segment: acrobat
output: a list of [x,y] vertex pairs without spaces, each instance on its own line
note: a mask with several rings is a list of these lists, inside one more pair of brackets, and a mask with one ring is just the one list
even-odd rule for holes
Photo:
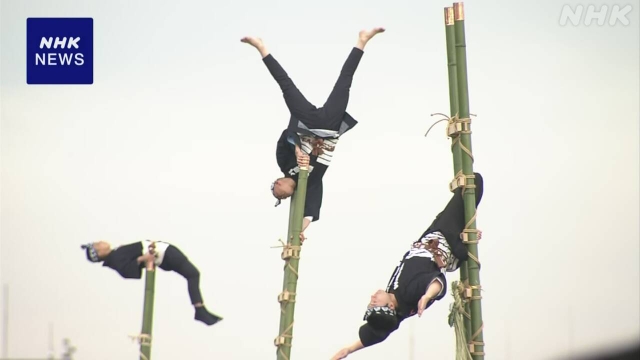
[[[419,239],[413,242],[394,271],[385,290],[379,290],[372,294],[363,319],[366,323],[359,328],[359,340],[337,352],[331,360],[345,359],[351,353],[384,341],[393,332],[398,329],[401,322],[414,315],[422,316],[423,312],[435,302],[440,300],[446,295],[447,285],[444,273],[457,270],[462,262],[468,260],[468,252],[460,237],[465,226],[464,203],[461,188],[457,188],[448,204]],[[483,192],[483,178],[479,173],[475,173],[475,187],[476,206],[479,205]],[[482,234],[478,231],[478,240]]]
[[[268,51],[261,38],[245,37],[240,40],[250,45],[258,50],[266,67],[279,85],[290,114],[289,126],[283,131],[277,143],[276,152],[277,163],[283,175],[271,184],[272,195],[277,199],[276,208],[283,200],[292,196],[296,188],[300,167],[309,168],[309,173],[302,231],[306,230],[310,223],[319,220],[323,196],[323,177],[332,159],[339,138],[359,123],[346,111],[354,74],[364,53],[365,46],[374,36],[386,30],[380,27],[366,31],[360,31],[356,45],[352,49],[328,98],[322,107],[318,108],[307,100],[272,54]],[[305,241],[303,232],[300,240]]]
[[[153,259],[156,266],[166,271],[173,271],[184,277],[187,281],[188,292],[195,311],[194,319],[210,326],[222,320],[222,317],[211,313],[205,308],[199,287],[200,277],[199,271],[182,252],[178,247],[167,242],[146,240],[123,245],[113,248],[107,241],[101,241],[85,244],[80,247],[86,250],[86,258],[93,263],[102,262],[102,266],[108,267],[116,271],[125,279],[142,279],[142,270],[147,262]],[[150,254],[150,247],[155,247]]]

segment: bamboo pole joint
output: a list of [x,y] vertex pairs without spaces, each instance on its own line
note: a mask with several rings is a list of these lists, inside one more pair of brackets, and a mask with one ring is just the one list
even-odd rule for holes
[[150,335],[146,334],[133,334],[128,336],[130,337],[132,341],[138,341],[138,343],[146,346],[150,346],[152,339]]
[[471,134],[470,126],[471,124],[471,118],[460,118],[457,114],[451,118],[450,118],[447,129],[447,137],[454,137],[458,136],[462,134]]
[[460,118],[457,114],[450,117],[445,114],[441,113],[434,113],[429,116],[439,115],[443,117],[432,124],[425,134],[425,138],[432,128],[437,124],[444,121],[448,122],[446,130],[446,136],[450,138],[454,138],[460,135],[465,134],[471,134],[470,126],[471,122],[471,117],[476,115],[471,113],[469,118]]
[[293,327],[294,323],[292,322],[279,336],[274,339],[274,345],[278,347],[280,353],[284,358],[288,360],[288,358],[282,351],[281,347],[284,346],[291,347],[293,343],[286,343],[286,338],[292,339],[293,336],[291,334],[287,334]]
[[[129,335],[132,341],[137,341],[141,348],[145,347],[146,348],[150,348],[151,346],[151,342],[152,340],[150,335],[140,333],[142,334],[139,334]],[[143,351],[141,350],[139,355],[141,360],[149,360],[149,358],[145,355]]]
[[283,303],[288,303],[297,301],[295,299],[296,293],[290,292],[289,291],[285,289],[282,293],[279,294],[278,298],[278,302],[282,304]]
[[277,240],[283,245],[272,246],[271,248],[282,248],[281,259],[287,261],[290,259],[299,259],[300,257],[301,245],[299,246],[291,245],[291,243],[289,243],[285,244],[281,239]]
[[473,240],[469,240],[469,234],[471,233],[475,233],[477,234],[481,231],[478,229],[473,229],[465,228],[461,234],[460,235],[461,241],[465,244],[477,244],[479,243],[479,239]]
[[[472,184],[466,180],[471,179],[475,179],[475,175],[471,174],[472,175],[466,175],[461,171],[459,171],[451,182],[450,181],[449,188],[452,193],[458,188],[463,188],[462,194],[463,196],[466,189],[474,189],[476,188],[475,184]],[[463,231],[464,234],[465,230],[469,230],[467,225]],[[475,220],[475,215],[474,218]]]

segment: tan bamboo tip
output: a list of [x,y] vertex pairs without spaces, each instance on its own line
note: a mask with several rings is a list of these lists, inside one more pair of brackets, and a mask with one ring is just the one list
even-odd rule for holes
[[464,4],[461,2],[456,2],[458,3],[454,3],[454,17],[456,21],[463,20],[464,20]]
[[444,9],[445,21],[445,25],[448,26],[454,25],[454,11],[453,7],[445,7]]

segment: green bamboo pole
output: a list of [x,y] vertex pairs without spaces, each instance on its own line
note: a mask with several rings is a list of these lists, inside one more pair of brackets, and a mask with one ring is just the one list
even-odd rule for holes
[[[459,113],[457,81],[456,53],[455,42],[454,11],[453,7],[446,7],[444,12],[445,16],[445,28],[449,86],[450,110],[450,116],[454,117]],[[460,138],[459,134],[451,135],[452,143],[451,147],[452,151],[454,167],[454,177],[458,176],[462,169],[462,164],[460,142]],[[460,282],[465,285],[468,280],[468,269],[467,262],[462,262],[460,269]],[[469,341],[471,334],[471,319],[465,316],[464,321],[464,333],[467,341]],[[470,307],[468,301],[465,305],[465,312],[470,315]]]
[[290,360],[294,322],[294,317],[295,303],[297,296],[296,291],[297,287],[299,263],[301,245],[300,236],[302,229],[307,188],[308,168],[300,167],[296,189],[291,201],[293,208],[290,212],[290,231],[288,241],[283,253],[283,258],[286,262],[284,270],[284,281],[283,292],[279,298],[281,305],[280,334],[276,339],[275,344],[278,348],[277,355],[277,360]]
[[[465,231],[468,237],[467,246],[469,253],[468,268],[469,286],[472,291],[470,302],[471,318],[471,337],[469,341],[471,348],[471,354],[474,360],[484,360],[483,326],[480,291],[480,284],[478,250],[475,218],[476,214],[474,180],[471,176],[473,175],[473,157],[470,131],[461,131],[461,144],[464,148],[462,154],[462,169],[465,176],[467,176],[466,183],[467,187],[464,192],[465,218],[467,225]],[[459,119],[463,120],[470,118],[467,67],[464,6],[462,2],[456,2],[454,6],[454,17],[456,60]]]
[[153,317],[155,285],[155,265],[153,261],[147,264],[145,278],[145,288],[144,301],[143,320],[140,344],[140,360],[151,360],[151,341]]
[[[289,208],[290,212],[289,213],[289,217],[288,232],[286,242],[287,245],[291,245],[293,228],[294,213],[295,205],[295,201],[296,197],[295,192],[291,199]],[[282,334],[285,328],[285,321],[284,323],[283,318],[285,311],[282,303],[281,305],[281,317],[279,333]],[[283,289],[287,289],[286,288],[289,278],[289,273],[287,270],[287,264],[285,264],[284,270],[283,285]],[[284,249],[287,249],[286,244]]]

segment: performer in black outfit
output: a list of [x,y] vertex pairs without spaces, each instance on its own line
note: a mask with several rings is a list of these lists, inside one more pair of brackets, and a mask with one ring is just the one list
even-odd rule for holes
[[[111,268],[116,271],[125,279],[141,279],[143,269],[148,261],[153,259],[156,266],[166,271],[175,271],[187,280],[188,290],[191,302],[195,309],[195,319],[210,326],[223,319],[207,311],[204,305],[199,287],[200,275],[199,271],[177,247],[166,242],[145,240],[112,248],[108,242],[102,241],[81,245],[86,251],[87,258],[91,263],[103,262],[103,266]],[[154,253],[150,254],[149,247],[153,247]]]
[[[462,188],[458,188],[447,205],[420,238],[412,243],[410,250],[406,252],[390,278],[386,290],[379,290],[372,295],[364,317],[365,323],[359,328],[359,340],[351,345],[340,350],[331,360],[345,359],[351,353],[382,342],[397,329],[402,321],[416,314],[420,315],[436,301],[441,300],[446,294],[447,284],[444,272],[458,270],[461,261],[468,260],[468,252],[460,236],[465,226],[464,205],[462,194]],[[479,173],[475,173],[475,186],[476,208],[479,204],[483,193],[483,178]],[[479,240],[482,232],[478,232]]]
[[[283,96],[290,113],[290,120],[288,126],[282,133],[277,143],[276,156],[278,165],[284,176],[274,181],[271,186],[272,195],[277,199],[276,206],[295,192],[300,167],[308,166],[309,173],[302,231],[306,229],[310,223],[319,220],[323,194],[322,179],[329,165],[339,137],[356,125],[357,121],[346,112],[353,77],[362,56],[364,48],[370,39],[379,33],[384,32],[385,28],[375,28],[368,31],[360,31],[356,46],[351,50],[331,93],[323,106],[318,108],[309,102],[295,85],[286,72],[269,52],[260,38],[244,37],[240,41],[250,44],[259,51],[265,65],[282,90]],[[302,233],[300,239],[305,240]]]

